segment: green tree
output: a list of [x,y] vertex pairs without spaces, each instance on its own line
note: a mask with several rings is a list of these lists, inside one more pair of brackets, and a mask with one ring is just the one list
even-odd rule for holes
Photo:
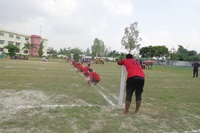
[[163,45],[164,46],[155,46],[153,47],[153,51],[154,55],[153,53],[154,57],[160,58],[161,57],[167,57],[169,52],[168,48],[167,47]]
[[91,54],[90,55],[90,50],[91,49],[87,48],[85,54],[86,56],[90,56]]
[[44,46],[43,45],[43,40],[42,42],[41,40],[39,49],[38,54],[41,58],[42,57],[44,53],[43,50]]
[[91,45],[92,54],[93,58],[95,55],[97,57],[102,54],[104,53],[105,46],[103,41],[97,38],[96,37],[92,46]]
[[179,58],[176,58],[180,61],[190,61],[199,60],[199,56],[198,56],[196,51],[194,50],[189,51],[186,49],[181,45],[179,45],[178,48],[177,52],[174,54]]
[[7,44],[9,45],[3,47],[6,49],[8,49],[8,54],[11,58],[12,57],[16,55],[16,51],[20,50],[19,49],[18,47],[12,44]]
[[136,48],[137,48],[141,45],[139,43],[138,45],[139,41],[143,40],[139,37],[139,30],[137,28],[138,23],[136,22],[134,22],[134,23],[129,26],[131,27],[126,27],[124,31],[124,35],[121,40],[122,47],[123,45],[127,51],[128,50],[129,53]]
[[82,54],[83,52],[78,48],[74,48],[70,50],[70,53],[73,54]]
[[139,51],[139,54],[142,55],[143,58],[147,58],[151,57],[152,58],[154,56],[153,53],[154,55],[153,50],[153,46],[149,45],[151,46],[146,47],[142,47]]
[[70,50],[70,53],[74,55],[73,56],[74,60],[78,62],[80,58],[80,54],[84,54],[83,53],[79,48],[74,48]]
[[37,50],[37,46],[36,48],[35,44],[31,44],[28,42],[27,41],[24,45],[24,47],[22,49],[28,50],[30,56],[30,52],[33,50]]
[[120,52],[118,52],[115,50],[114,50],[109,53],[109,57],[113,57],[113,59],[121,54],[118,53]]
[[169,55],[168,52],[169,54],[168,49],[167,47],[163,45],[164,46],[150,46],[141,48],[139,52],[142,57],[152,57],[150,58],[154,57],[158,58],[163,57],[167,57]]
[[57,50],[53,50],[55,49],[53,47],[49,47],[48,50],[48,54],[56,55],[57,54]]
[[66,48],[62,49],[61,48],[59,52],[58,53],[58,54],[63,55],[67,55],[67,51],[68,52]]

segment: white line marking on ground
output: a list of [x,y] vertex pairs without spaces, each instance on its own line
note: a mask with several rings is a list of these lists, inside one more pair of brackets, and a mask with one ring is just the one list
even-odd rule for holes
[[104,94],[93,85],[91,86],[94,87],[104,98],[104,100],[105,98],[107,102],[108,101],[113,107],[115,105],[112,101],[107,98]]
[[29,108],[41,108],[39,107],[46,108],[53,108],[62,107],[60,108],[69,107],[77,107],[86,106],[90,107],[99,106],[97,105],[86,104],[84,105],[73,104],[71,105],[38,105],[36,106],[32,105],[28,105],[22,106],[24,105],[14,106],[4,106],[7,108],[24,109]]
[[[113,107],[115,105],[112,101],[107,98],[104,94],[93,85],[91,86],[93,87],[103,96],[106,101],[108,101],[108,103],[110,103]],[[84,77],[85,79],[86,81],[86,78],[83,76],[85,75],[83,75],[80,73],[82,77]]]
[[102,86],[99,84],[97,85],[100,86],[101,89],[105,90],[110,94],[117,100],[118,100],[118,97],[113,94],[107,90]]

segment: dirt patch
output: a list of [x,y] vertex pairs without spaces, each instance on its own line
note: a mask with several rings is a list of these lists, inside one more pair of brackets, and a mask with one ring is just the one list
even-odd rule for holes
[[[91,106],[88,103],[80,99],[76,99],[76,102],[69,100],[74,98],[66,96],[67,95],[52,95],[45,93],[41,91],[29,90],[15,91],[17,90],[10,90],[6,89],[8,90],[0,90],[0,123],[7,120],[12,119],[12,116],[21,111],[24,109],[39,108],[37,107],[48,108],[55,108],[59,106],[60,107],[65,107],[84,106]],[[59,104],[61,99],[69,99],[65,101],[72,101],[65,104]]]

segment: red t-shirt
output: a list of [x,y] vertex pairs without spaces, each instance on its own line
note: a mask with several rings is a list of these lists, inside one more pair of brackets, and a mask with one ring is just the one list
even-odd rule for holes
[[90,75],[89,73],[90,77],[91,77],[97,80],[100,80],[100,78],[99,74],[95,73],[97,72],[92,71],[91,73],[90,71]]
[[82,64],[80,64],[78,69],[82,71],[83,71],[84,68],[83,68]]
[[84,74],[88,73],[88,68],[89,70],[90,66],[86,66],[83,71],[83,75]]
[[129,78],[135,76],[139,76],[144,78],[145,76],[144,72],[143,71],[140,64],[137,60],[131,59],[124,59],[118,62],[119,65],[124,65],[126,68],[128,75],[127,73],[127,78]]

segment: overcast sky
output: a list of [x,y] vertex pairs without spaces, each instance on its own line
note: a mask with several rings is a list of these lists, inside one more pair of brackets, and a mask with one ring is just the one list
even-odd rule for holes
[[106,47],[110,47],[111,49],[123,52],[126,51],[122,48],[121,39],[124,33],[124,28],[137,21],[138,25],[139,35],[142,39],[140,43],[142,47],[152,45],[166,45],[169,49],[173,48],[177,49],[179,44],[190,50],[195,50],[200,54],[200,0],[0,0],[0,5],[1,9],[0,16],[0,28],[29,35],[36,34],[48,39],[48,46],[58,50],[61,48],[66,48],[70,47],[73,48],[77,47],[83,50],[91,47],[95,38],[101,39],[104,43]]

